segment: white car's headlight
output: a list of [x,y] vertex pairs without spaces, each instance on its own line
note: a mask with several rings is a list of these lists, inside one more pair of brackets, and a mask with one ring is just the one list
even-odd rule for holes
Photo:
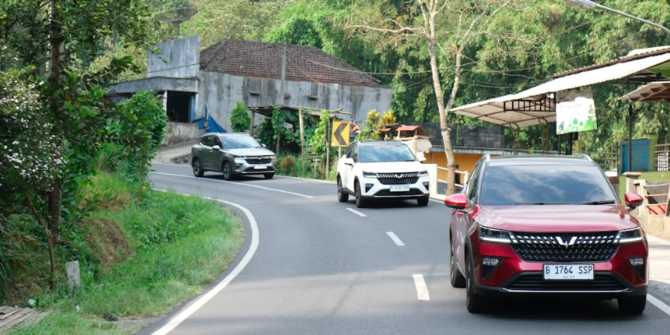
[[622,244],[627,243],[631,243],[638,242],[643,240],[643,236],[642,231],[640,227],[619,231],[615,240],[617,242]]
[[419,172],[419,175],[420,177],[429,176],[429,174],[427,170]]
[[363,177],[368,178],[377,178],[377,174],[372,172],[367,172],[363,171]]
[[479,226],[479,236],[482,241],[497,243],[502,243],[507,244],[511,243],[510,234],[508,231],[493,229],[481,226]]
[[245,161],[244,157],[239,156],[235,156],[235,163],[241,163],[239,164],[246,163],[246,159]]

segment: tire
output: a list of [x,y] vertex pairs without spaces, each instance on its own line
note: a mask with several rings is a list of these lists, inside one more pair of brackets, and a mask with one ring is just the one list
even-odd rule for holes
[[347,202],[349,197],[349,194],[345,193],[343,189],[341,179],[339,175],[337,178],[337,198],[339,202]]
[[359,208],[363,208],[367,207],[367,200],[363,198],[362,193],[361,195],[360,185],[358,181],[356,181],[355,184],[356,203],[356,207]]
[[226,180],[232,180],[234,177],[234,175],[231,167],[229,162],[225,161],[222,166],[222,170],[223,178]]
[[417,199],[418,206],[420,207],[424,207],[428,205],[429,201],[429,197],[427,195],[426,197],[422,197]]
[[193,172],[194,176],[198,177],[202,177],[204,174],[204,170],[203,170],[201,165],[199,159],[195,158],[192,163]]
[[621,312],[628,314],[642,314],[645,309],[647,300],[645,295],[639,296],[627,298],[618,298],[618,305]]
[[274,175],[274,173],[265,173],[264,175],[265,179],[272,179]]
[[485,313],[488,309],[487,301],[482,296],[475,293],[474,290],[475,283],[474,278],[474,268],[470,257],[467,257],[466,260],[467,273],[466,284],[466,307],[470,313],[477,314],[481,313]]
[[453,251],[453,241],[450,250],[450,280],[452,287],[459,288],[466,288],[466,279],[458,268],[456,258]]

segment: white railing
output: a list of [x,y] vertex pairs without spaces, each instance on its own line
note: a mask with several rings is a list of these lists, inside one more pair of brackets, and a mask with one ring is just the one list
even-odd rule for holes
[[[462,176],[460,179],[461,179],[462,184],[456,183],[455,184],[456,187],[463,188],[466,183],[467,183],[469,176],[468,172],[466,171],[462,171],[456,170],[455,173]],[[437,169],[441,171],[449,171],[447,170],[449,169],[438,166],[437,165]],[[438,182],[447,183],[447,181],[445,180],[437,179]]]

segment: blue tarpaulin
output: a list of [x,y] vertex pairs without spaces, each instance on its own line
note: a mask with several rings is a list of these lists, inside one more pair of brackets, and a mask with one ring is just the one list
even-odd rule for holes
[[199,129],[204,129],[208,132],[213,132],[226,133],[227,131],[216,122],[214,118],[212,118],[208,111],[207,107],[205,105],[205,114],[204,118],[198,119],[193,121],[198,123]]

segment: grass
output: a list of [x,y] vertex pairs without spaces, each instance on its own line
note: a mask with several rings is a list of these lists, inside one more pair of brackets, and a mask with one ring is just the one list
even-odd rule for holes
[[[85,266],[82,270],[82,285],[75,296],[69,296],[65,287],[61,287],[55,292],[38,297],[41,307],[50,310],[51,314],[38,323],[16,330],[13,335],[39,334],[130,334],[142,326],[141,322],[121,327],[117,323],[104,321],[103,316],[111,314],[121,319],[138,318],[161,315],[198,292],[209,283],[228,265],[243,243],[244,230],[240,220],[223,207],[212,201],[170,193],[148,191],[142,202],[132,201],[122,206],[101,206],[102,210],[92,213],[87,222],[95,222],[95,231],[88,231],[89,236],[81,239],[91,245],[91,250],[107,250],[103,255],[118,254],[124,261],[92,269]],[[117,201],[117,195],[129,192],[132,188],[122,189],[114,176],[104,176],[105,182],[94,183],[95,187],[85,190],[84,198],[97,199],[104,202],[103,197],[96,197],[93,193],[106,195]],[[91,239],[91,235],[102,234],[115,235],[110,238]],[[107,192],[110,187],[116,191]]]

